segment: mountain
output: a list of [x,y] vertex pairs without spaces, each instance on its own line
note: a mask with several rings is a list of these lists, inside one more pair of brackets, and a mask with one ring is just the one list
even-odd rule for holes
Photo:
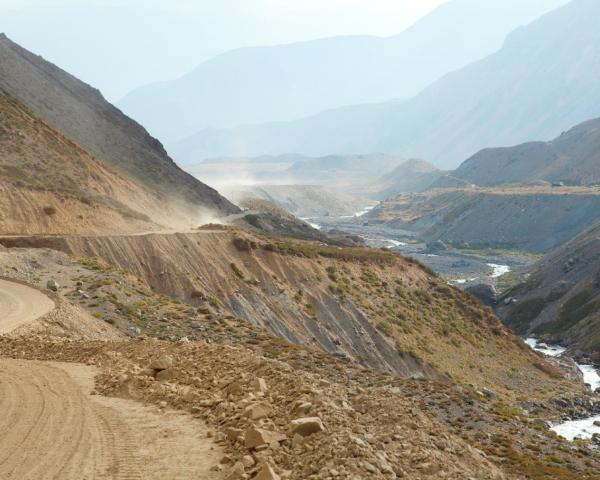
[[121,233],[159,229],[158,223],[185,222],[185,218],[160,195],[131,180],[123,178],[43,120],[0,89],[0,190],[3,200],[0,204],[0,232],[4,234],[27,233]]
[[[485,149],[464,162],[459,168],[450,174],[452,181],[459,179],[466,183],[481,186],[492,186],[509,183],[522,184],[539,182],[562,183],[576,185],[592,185],[600,183],[600,118],[582,123],[549,142],[532,142],[513,147]],[[440,187],[447,179],[443,178],[436,184]]]
[[600,32],[596,20],[600,15],[600,2],[593,0],[574,0],[569,4],[549,13],[526,27],[520,28],[509,35],[500,51],[440,79],[411,100],[352,106],[330,110],[314,116],[291,122],[278,122],[231,129],[206,129],[186,141],[187,145],[194,144],[197,156],[278,154],[286,151],[318,156],[331,153],[381,152],[394,153],[407,157],[426,158],[442,168],[454,168],[461,161],[489,145],[508,146],[533,139],[549,140],[575,124],[600,116]]
[[352,216],[374,202],[367,199],[348,195],[339,190],[321,185],[256,185],[226,188],[222,189],[227,196],[238,204],[247,203],[253,199],[257,199],[270,202],[300,218],[311,218],[329,216]]
[[424,160],[412,159],[406,161],[390,172],[381,177],[375,185],[378,191],[372,196],[381,200],[395,196],[401,193],[416,192],[423,191],[430,187],[446,173]]
[[403,33],[389,38],[362,36],[336,37],[278,46],[245,48],[229,51],[202,64],[185,76],[176,80],[149,85],[133,91],[119,103],[119,107],[145,125],[153,134],[170,143],[208,127],[232,127],[237,125],[296,119],[331,108],[354,104],[386,101],[395,98],[408,99],[445,74],[498,50],[507,33],[520,25],[526,24],[552,8],[564,4],[567,0],[455,0],[441,6]]
[[498,310],[505,323],[519,334],[534,334],[545,337],[554,342],[559,342],[567,346],[573,351],[600,352],[600,224],[596,224],[545,257],[532,268],[524,282],[516,286],[504,295],[505,300]]
[[570,240],[597,222],[600,217],[600,196],[597,189],[574,187],[558,188],[534,186],[479,189],[468,188],[436,189],[418,193],[408,193],[384,200],[365,216],[371,225],[381,224],[392,229],[415,232],[424,242],[431,243],[440,240],[452,247],[474,249],[502,249],[539,254],[549,252]]
[[[0,35],[0,90],[20,105],[14,108],[24,108],[54,131],[45,129],[45,135],[65,137],[71,151],[64,154],[71,157],[70,165],[77,168],[76,156],[81,155],[94,160],[100,167],[111,171],[125,182],[133,183],[137,186],[131,189],[132,196],[137,188],[161,199],[155,205],[163,205],[165,215],[161,215],[162,220],[186,218],[186,225],[197,223],[204,216],[215,216],[237,212],[237,208],[213,190],[179,168],[169,157],[159,141],[149,135],[143,127],[124,115],[104,99],[99,92],[58,68],[12,42],[4,35]],[[47,158],[44,172],[59,171],[60,164],[51,164]],[[141,196],[139,210],[144,214],[146,208],[153,210],[150,206],[144,204]],[[13,132],[12,135],[28,135],[32,132]],[[42,176],[39,171],[22,172]],[[84,189],[88,180],[84,180],[79,188]],[[35,129],[37,120],[31,120]]]
[[332,155],[321,157],[310,157],[298,155],[259,156],[250,158],[224,157],[211,158],[197,164],[184,164],[186,170],[211,185],[223,188],[263,185],[318,185],[336,188],[346,193],[363,195],[365,188],[378,190],[381,174],[389,172],[407,160],[399,156],[374,154],[372,155]]

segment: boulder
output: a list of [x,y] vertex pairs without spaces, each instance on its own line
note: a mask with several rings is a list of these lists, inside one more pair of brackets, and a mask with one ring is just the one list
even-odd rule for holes
[[244,389],[242,383],[239,381],[234,381],[227,386],[226,391],[229,394],[236,395],[240,395],[244,393]]
[[484,283],[469,286],[464,290],[476,298],[485,305],[492,306],[497,305],[497,293],[495,289],[492,285]]
[[168,369],[173,367],[174,361],[172,357],[168,355],[164,355],[157,358],[152,361],[150,365],[150,368],[156,371],[160,371]]
[[56,292],[59,290],[60,286],[54,279],[51,279],[47,281],[46,287],[50,290]]
[[266,393],[267,391],[267,386],[266,381],[262,378],[258,378],[258,377],[253,380],[252,384],[252,388],[254,392],[262,393]]
[[313,404],[309,402],[299,401],[294,404],[294,405],[292,409],[292,412],[296,414],[304,415],[308,413],[311,409]]
[[448,250],[448,246],[443,241],[439,239],[435,241],[427,244],[426,247],[426,252],[429,253],[435,254],[436,253],[446,252]]
[[230,441],[235,441],[243,434],[243,430],[237,428],[231,427],[225,429],[225,434]]
[[163,370],[159,370],[155,377],[159,382],[164,382],[173,380],[177,378],[178,374],[177,370],[176,370],[172,368],[168,368]]
[[276,474],[272,467],[267,463],[265,463],[262,467],[258,474],[255,478],[255,480],[280,480],[280,476]]
[[237,462],[228,473],[226,477],[225,476],[225,480],[241,480],[245,478],[245,470],[244,466],[241,462]]
[[326,430],[320,418],[318,417],[307,417],[293,420],[290,425],[292,435],[298,434],[304,437]]
[[496,393],[489,389],[485,388],[483,388],[482,391],[483,395],[489,399],[495,401],[499,400],[499,396]]
[[277,443],[282,441],[286,439],[287,437],[281,433],[253,427],[250,428],[245,431],[245,447],[249,449],[255,448],[264,445],[269,445],[273,443]]
[[261,403],[256,403],[247,407],[243,412],[243,416],[251,419],[252,420],[258,420],[269,416],[272,412],[272,408],[270,404],[263,402],[259,402]]

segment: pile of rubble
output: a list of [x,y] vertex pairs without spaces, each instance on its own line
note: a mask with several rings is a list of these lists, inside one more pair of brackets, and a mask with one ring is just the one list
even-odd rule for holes
[[341,368],[338,380],[292,367],[289,363],[264,357],[244,347],[199,343],[167,343],[143,338],[128,342],[97,342],[63,341],[59,345],[30,339],[0,339],[0,353],[7,356],[82,362],[98,365],[102,372],[97,379],[96,391],[105,395],[124,396],[160,405],[188,410],[214,428],[211,434],[227,451],[220,467],[228,480],[247,479],[269,480],[282,479],[391,479],[396,478],[501,479],[505,476],[478,451],[471,447],[425,413],[420,407],[417,399],[409,398],[390,385],[366,387],[345,377]]

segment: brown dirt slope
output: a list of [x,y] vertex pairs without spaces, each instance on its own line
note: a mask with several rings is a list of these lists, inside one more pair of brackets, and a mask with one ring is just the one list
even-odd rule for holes
[[[242,232],[225,231],[190,234],[137,236],[6,238],[0,242],[6,246],[50,247],[67,252],[74,257],[98,258],[117,269],[124,269],[143,281],[155,292],[197,307],[207,322],[238,318],[263,327],[293,343],[318,347],[339,357],[381,371],[394,372],[404,376],[424,376],[430,378],[445,378],[449,375],[461,382],[485,386],[509,398],[547,398],[565,386],[560,374],[549,368],[517,338],[508,333],[493,314],[460,290],[453,288],[417,264],[392,253],[375,250],[332,247],[251,236]],[[115,296],[113,302],[144,333],[175,339],[201,331],[202,326],[184,320],[178,325],[163,321],[153,312],[160,306],[136,299],[133,292],[109,291]],[[92,295],[115,283],[114,279],[84,282],[82,287]]]
[[180,200],[197,210],[203,208],[221,214],[235,213],[237,209],[215,191],[182,170],[170,159],[160,142],[148,134],[145,129],[106,101],[99,92],[61,69],[15,44],[2,34],[0,38],[0,88],[29,108],[39,117],[79,144],[104,164],[117,171],[122,175],[150,189]]
[[30,233],[127,233],[159,229],[161,225],[183,225],[189,227],[194,216],[200,221],[200,215],[164,194],[153,191],[147,186],[125,178],[110,167],[105,165],[68,138],[34,114],[8,94],[0,90],[0,204],[0,232],[7,234]]
[[[199,301],[192,305],[157,295],[132,276],[92,258],[78,259],[53,250],[9,248],[0,252],[0,270],[38,286],[54,277],[63,286],[56,295],[61,301],[78,303],[99,321],[102,304],[117,306],[104,320],[127,319],[148,335],[164,337],[166,342],[142,337],[125,341],[85,340],[79,332],[61,339],[54,336],[60,315],[48,323],[50,329],[21,337],[0,337],[0,357],[23,360],[75,362],[98,366],[100,374],[96,379],[96,401],[118,411],[129,431],[113,430],[139,448],[131,453],[144,478],[154,478],[152,468],[167,460],[164,467],[206,465],[206,450],[188,450],[187,445],[202,447],[208,435],[226,451],[220,462],[225,478],[239,478],[243,472],[251,478],[270,468],[289,480],[373,478],[449,479],[576,480],[597,478],[600,465],[596,452],[586,443],[568,444],[535,422],[560,413],[549,398],[577,394],[577,385],[558,380],[549,364],[532,351],[508,348],[504,357],[515,361],[506,376],[521,379],[520,370],[528,368],[525,362],[537,362],[538,375],[515,384],[527,398],[521,406],[506,394],[497,399],[484,394],[481,387],[380,374],[306,346],[293,345],[232,314],[222,305]],[[411,279],[423,289],[433,278],[410,262],[386,263],[397,256],[370,250],[344,249],[309,251],[306,244],[277,244],[264,251],[288,273],[288,280],[293,281],[292,265],[299,270],[309,259],[344,286],[345,268],[360,267],[367,295],[377,304],[385,306],[387,296],[373,287],[374,275],[383,275],[383,281]],[[497,381],[497,344],[486,335],[487,321],[470,316],[468,301],[460,293],[452,302],[465,308],[464,322],[458,319],[448,324],[465,332],[464,356],[472,352],[469,323],[482,324],[473,333],[481,336],[476,368]],[[406,324],[422,330],[427,323],[436,328],[435,317],[445,320],[441,311],[431,316],[417,300],[426,296],[407,282],[398,310],[414,309],[426,322],[413,318]],[[121,401],[104,395],[144,401],[165,411],[167,405],[189,412],[188,418],[175,424],[169,414],[141,415],[139,405],[124,408]],[[215,430],[209,434],[197,433],[188,440],[183,425],[196,426],[201,418]],[[190,249],[190,241],[217,243],[212,233],[185,237],[178,250]],[[293,421],[311,416],[312,434],[295,435]],[[44,383],[22,403],[33,406],[48,383]],[[500,326],[497,343],[509,346],[515,339],[503,333]],[[28,465],[33,469],[46,458],[43,447]],[[71,363],[65,367],[71,378],[79,379],[78,366]],[[162,478],[193,478],[167,469]],[[52,372],[44,376],[56,383],[55,396],[61,380]],[[209,271],[221,286],[223,272]],[[85,438],[95,424],[92,420],[79,438]],[[20,379],[29,385],[33,370]],[[353,302],[356,294],[349,288],[345,295]],[[167,257],[167,243],[161,243],[162,255]],[[52,446],[35,434],[41,446]],[[452,303],[444,304],[447,313],[453,312]],[[67,246],[67,239],[49,239]],[[438,293],[448,299],[453,296],[439,289]],[[125,244],[118,245],[125,256],[128,252]],[[465,375],[473,375],[474,369],[468,366]],[[251,254],[262,258],[258,247]],[[252,292],[261,300],[259,287]],[[193,314],[195,326],[186,317]],[[242,282],[231,282],[241,290]],[[590,395],[582,400],[594,403]],[[430,298],[433,308],[438,299]],[[222,244],[214,250],[224,252]]]

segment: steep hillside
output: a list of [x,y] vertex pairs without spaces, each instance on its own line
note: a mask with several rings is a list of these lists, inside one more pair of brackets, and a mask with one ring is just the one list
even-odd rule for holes
[[427,189],[445,174],[427,161],[414,159],[408,160],[380,178],[372,187],[377,190],[372,197],[382,200],[395,196],[401,193],[419,192]]
[[600,15],[600,3],[595,0],[574,0],[567,5],[512,33],[501,50],[480,61],[446,76],[409,101],[354,106],[327,111],[321,114],[291,122],[272,123],[240,128],[202,131],[189,141],[196,143],[200,156],[273,154],[291,152],[315,155],[331,153],[376,152],[396,153],[407,157],[426,158],[441,168],[452,168],[481,149],[491,145],[506,146],[532,140],[549,140],[576,124],[600,116],[600,33],[596,20]]
[[[173,446],[176,453],[166,456],[170,467],[190,444],[179,440],[182,421],[188,427],[204,426],[192,444],[205,443],[206,448],[193,452],[194,462],[220,461],[220,467],[210,468],[217,478],[262,477],[261,470],[293,480],[312,478],[365,478],[381,480],[396,476],[418,480],[433,478],[511,480],[515,478],[577,480],[595,478],[600,460],[592,444],[578,442],[575,450],[545,427],[545,420],[586,410],[577,405],[599,408],[600,402],[556,368],[557,364],[533,352],[499,326],[488,325],[487,314],[458,291],[445,313],[459,315],[448,327],[449,343],[464,342],[463,352],[479,354],[464,374],[491,369],[495,391],[481,386],[379,373],[325,353],[309,343],[293,345],[221,306],[196,294],[192,304],[153,293],[145,281],[94,258],[81,258],[42,248],[0,248],[0,274],[43,290],[50,278],[59,282],[58,292],[45,292],[58,306],[56,310],[13,334],[0,337],[4,400],[17,398],[28,405],[41,394],[64,407],[73,397],[60,397],[62,385],[51,372],[70,371],[81,381],[83,370],[96,369],[88,378],[85,401],[138,403],[121,422],[111,422],[109,428],[131,427],[130,419],[140,419],[140,403],[155,413],[153,423],[140,422],[140,449],[127,443],[124,452],[134,460],[149,458],[149,463]],[[212,254],[228,254],[238,262],[249,251],[229,247],[210,233],[190,236],[114,237],[101,239],[11,238],[6,243],[45,243],[67,248],[72,239],[90,251],[115,243],[110,255],[120,253],[122,261],[133,253],[129,245],[142,254],[145,270],[150,271],[146,245],[154,242],[164,260],[170,246],[179,254],[197,242],[207,262]],[[281,266],[280,281],[294,281],[308,272],[300,269],[312,259],[316,270],[335,265],[351,269],[367,267],[366,260],[314,257],[257,249],[250,253],[264,264]],[[435,280],[416,266],[397,257],[399,264],[372,268],[385,277],[397,269],[424,289]],[[30,396],[29,390],[13,388],[15,371],[22,377],[43,367],[44,371]],[[415,375],[436,376],[436,372],[417,359],[400,355]],[[22,468],[36,469],[45,450],[35,450]],[[149,455],[148,429],[159,431],[156,454]],[[244,293],[248,287],[236,274],[226,282]],[[445,356],[449,347],[437,351],[441,359],[451,363],[457,356]],[[71,457],[65,455],[51,464],[56,470]],[[326,330],[328,323],[318,310],[319,324]],[[216,289],[222,287],[224,272],[218,273]],[[405,309],[414,309],[416,302],[406,298]],[[13,413],[19,402],[9,401],[8,412]],[[300,435],[295,435],[297,422],[304,425]],[[265,295],[257,293],[253,302],[263,301]],[[24,454],[32,451],[30,444],[22,446]],[[460,340],[455,337],[453,328],[460,328]],[[204,455],[212,441],[210,459]],[[373,333],[362,333],[366,343]],[[437,298],[431,298],[431,309],[437,304]],[[413,318],[414,328],[422,323]]]
[[386,200],[366,215],[371,224],[382,223],[391,228],[415,231],[427,242],[441,240],[456,247],[509,249],[535,253],[547,252],[563,244],[595,223],[600,216],[600,192],[593,188],[571,188],[532,187],[528,188],[462,189],[438,189],[419,194],[405,194]]
[[484,4],[475,0],[455,0],[440,7],[403,33],[389,38],[359,36],[330,38],[278,46],[243,48],[224,53],[204,63],[180,79],[146,86],[134,91],[118,104],[121,108],[148,127],[153,134],[167,142],[188,136],[206,127],[231,127],[237,125],[279,120],[292,120],[330,108],[351,104],[381,101],[397,98],[409,98],[446,73],[483,57],[499,48],[505,35],[513,29],[532,20],[554,7],[564,4],[566,0],[489,0]]
[[199,216],[201,209],[215,214],[234,213],[237,209],[217,193],[177,167],[157,140],[153,138],[140,126],[104,100],[100,93],[72,76],[15,44],[4,35],[0,35],[0,88],[31,110],[40,118],[85,149],[98,160],[128,179],[180,202],[189,217]]
[[160,229],[172,225],[185,225],[188,229],[190,220],[185,211],[167,196],[117,174],[110,166],[105,165],[30,111],[17,101],[0,90],[0,191],[3,199],[0,203],[0,232],[4,234],[45,233],[130,233]]
[[[514,184],[523,184],[539,182],[562,183],[573,185],[600,185],[600,119],[585,122],[564,133],[551,142],[534,142],[507,148],[495,148],[483,150],[464,162],[459,168],[451,173],[452,180],[459,179],[467,183],[483,186],[491,186],[509,183]],[[443,185],[446,179],[442,178],[436,185]]]
[[600,225],[595,225],[545,257],[533,267],[525,282],[504,294],[505,302],[498,310],[507,325],[520,334],[533,333],[568,346],[572,352],[582,351],[588,353],[596,353],[596,360],[600,360]]
[[[244,319],[296,344],[317,346],[335,356],[378,370],[402,375],[444,379],[448,375],[462,383],[477,383],[513,400],[526,394],[541,399],[547,387],[557,388],[561,381],[541,372],[538,357],[518,339],[507,332],[496,317],[476,301],[411,261],[389,252],[365,249],[348,249],[250,236],[220,229],[192,234],[102,237],[60,237],[4,238],[1,243],[10,247],[48,247],[68,252],[73,258],[84,257],[98,258],[119,270],[125,269],[144,281],[155,292],[197,307],[208,319],[227,323],[228,317]],[[154,303],[133,302],[122,288],[113,288],[114,281],[92,281],[93,289],[111,288],[112,295],[105,294],[111,318],[122,311],[141,331],[168,338],[200,334],[190,322],[170,322]],[[103,308],[98,300],[90,301],[97,308]]]

